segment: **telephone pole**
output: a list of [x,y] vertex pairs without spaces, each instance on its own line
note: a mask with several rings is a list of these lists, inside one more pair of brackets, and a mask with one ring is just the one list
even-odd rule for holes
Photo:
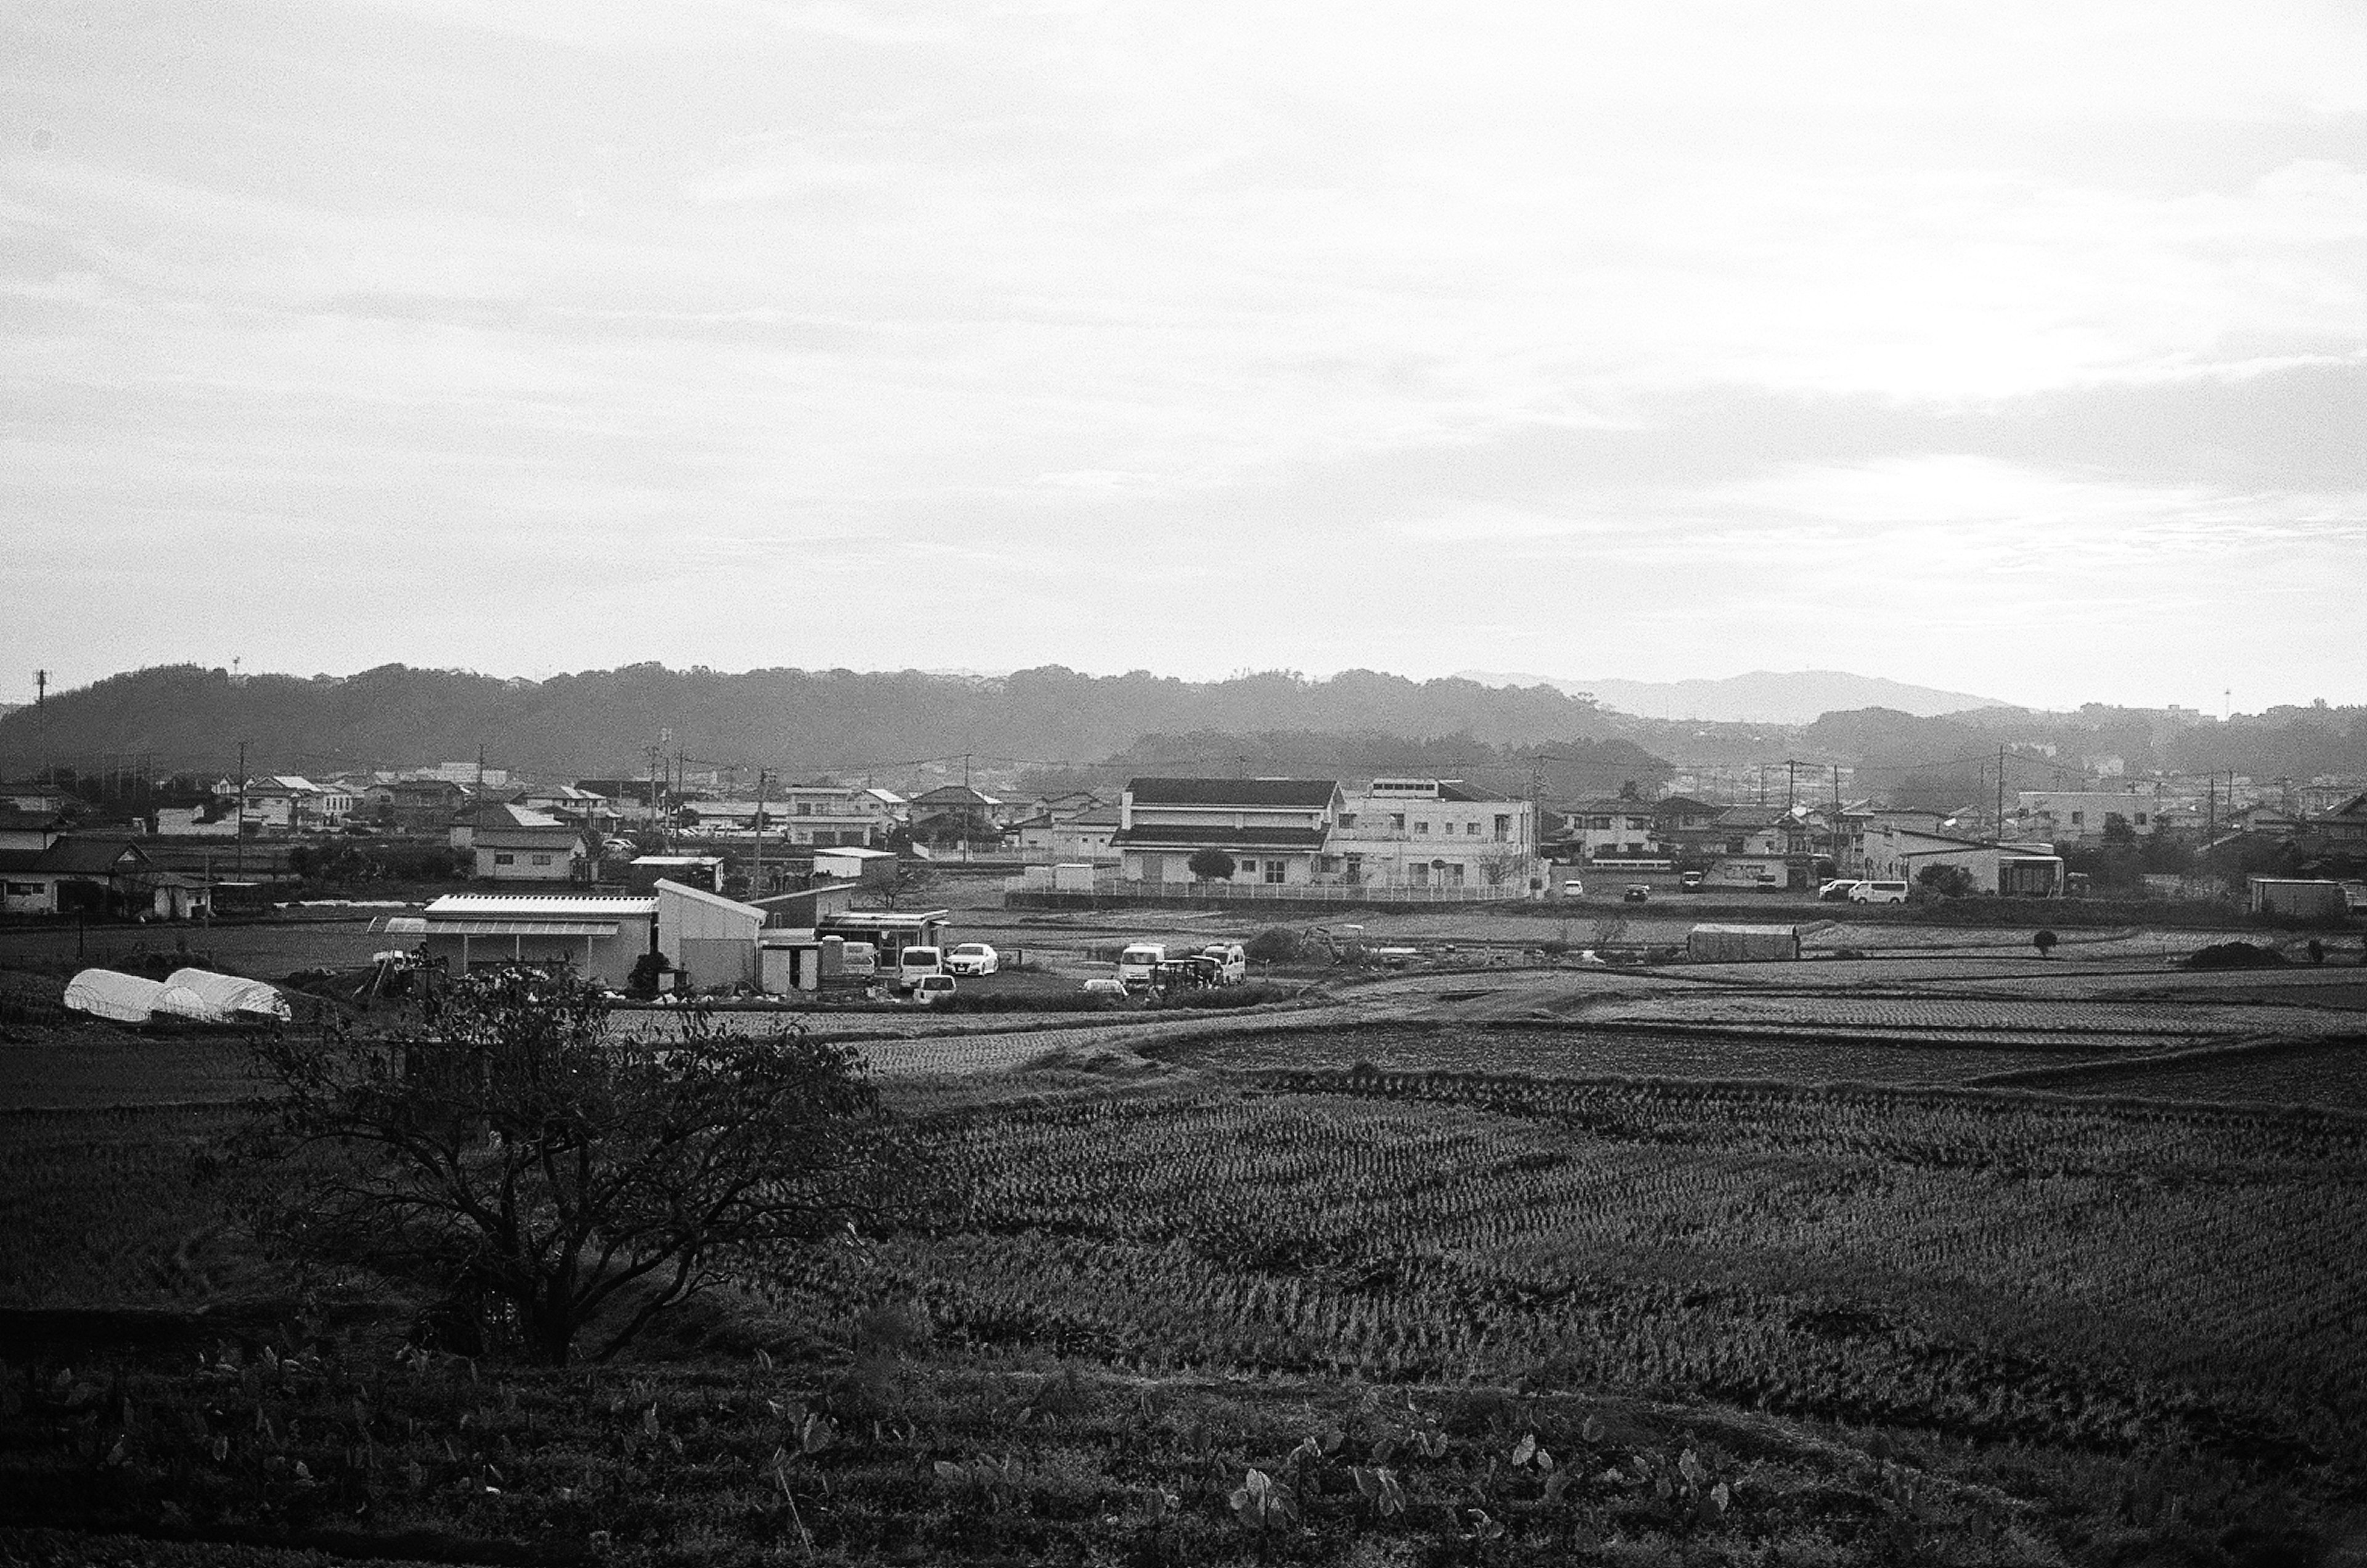
[[2001,744],[1999,750],[1993,842],[2002,842],[2003,820],[2002,817],[2006,755],[2006,748]]
[[751,898],[764,897],[763,869],[764,830],[764,807],[768,770],[759,766],[756,776],[753,863],[751,874]]
[[238,743],[237,782],[237,807],[235,823],[236,869],[239,879],[243,881],[243,849],[245,834],[246,775],[246,755],[250,741],[242,739]]

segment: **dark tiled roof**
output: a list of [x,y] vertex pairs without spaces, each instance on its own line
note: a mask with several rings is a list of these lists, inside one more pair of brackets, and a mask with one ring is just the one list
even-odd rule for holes
[[1212,847],[1229,850],[1320,851],[1328,835],[1319,829],[1201,828],[1192,827],[1139,826],[1117,831],[1112,838],[1113,846],[1124,848],[1187,849]]
[[144,870],[149,863],[143,852],[125,840],[61,839],[42,850],[0,851],[0,870],[37,874],[58,874],[104,876],[118,871],[118,863],[130,851],[133,863],[127,870]]
[[1143,777],[1131,780],[1127,787],[1137,805],[1319,809],[1329,805],[1339,786],[1334,779],[1252,779]]

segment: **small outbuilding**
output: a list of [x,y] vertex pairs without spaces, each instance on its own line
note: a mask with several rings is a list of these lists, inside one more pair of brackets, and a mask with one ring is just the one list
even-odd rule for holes
[[663,879],[654,884],[659,948],[686,979],[676,984],[704,990],[755,984],[758,977],[757,934],[765,922],[765,910],[702,888]]
[[2254,876],[2248,878],[2248,906],[2251,913],[2305,919],[2344,917],[2348,911],[2348,901],[2341,883],[2331,880]]
[[1694,962],[1790,961],[1800,958],[1801,947],[1796,927],[1786,925],[1703,924],[1693,927],[1688,937],[1688,957]]
[[374,923],[372,930],[392,936],[421,938],[420,953],[428,960],[444,960],[453,974],[515,964],[569,964],[588,977],[616,988],[625,987],[640,955],[656,950],[657,898],[624,895],[447,895],[432,901],[421,917],[391,917]]

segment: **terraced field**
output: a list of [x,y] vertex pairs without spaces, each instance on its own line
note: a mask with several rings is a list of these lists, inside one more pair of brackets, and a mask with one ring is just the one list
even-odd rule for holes
[[1930,1086],[1961,1084],[1983,1076],[2063,1064],[2066,1052],[1940,1040],[1883,1043],[1763,1036],[1688,1036],[1589,1027],[1513,1024],[1471,1026],[1386,1024],[1146,1043],[1137,1049],[1178,1065],[1250,1071],[1293,1067],[1346,1067],[1361,1062],[1395,1071],[1513,1072],[1559,1077],[1667,1077],[1714,1080],[1763,1079],[1785,1082],[1838,1082]]
[[2293,1042],[2043,1070],[2011,1069],[2005,1085],[2061,1093],[2196,1101],[2300,1106],[2316,1110],[2367,1111],[2367,1036]]
[[2052,1044],[2090,1041],[2101,1048],[2122,1049],[2160,1042],[2187,1042],[2264,1032],[2336,1032],[2352,1024],[2339,1014],[2279,1010],[2272,1017],[2243,1005],[2088,1001],[1989,998],[1888,996],[1873,998],[1818,991],[1784,994],[1689,993],[1604,1006],[1589,1012],[1590,1022],[1689,1025],[1788,1032],[1806,1030],[1910,1035],[1942,1033]]

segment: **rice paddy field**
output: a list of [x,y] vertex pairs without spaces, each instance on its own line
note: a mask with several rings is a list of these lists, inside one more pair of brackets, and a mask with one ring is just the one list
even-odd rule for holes
[[2255,1563],[2339,1560],[2367,1477],[2367,1014],[2355,981],[2189,976],[2151,967],[1987,977],[1947,956],[1927,973],[1842,961],[1751,969],[1404,976],[1253,1017],[880,1018],[846,1032],[928,1155],[932,1201],[898,1228],[738,1261],[727,1287],[672,1314],[619,1361],[549,1371],[465,1358],[425,1341],[407,1286],[269,1256],[238,1227],[204,1176],[250,1088],[242,1042],[81,1026],[8,1026],[0,1060],[0,1560],[231,1562],[407,1556],[437,1562],[1006,1562]]

